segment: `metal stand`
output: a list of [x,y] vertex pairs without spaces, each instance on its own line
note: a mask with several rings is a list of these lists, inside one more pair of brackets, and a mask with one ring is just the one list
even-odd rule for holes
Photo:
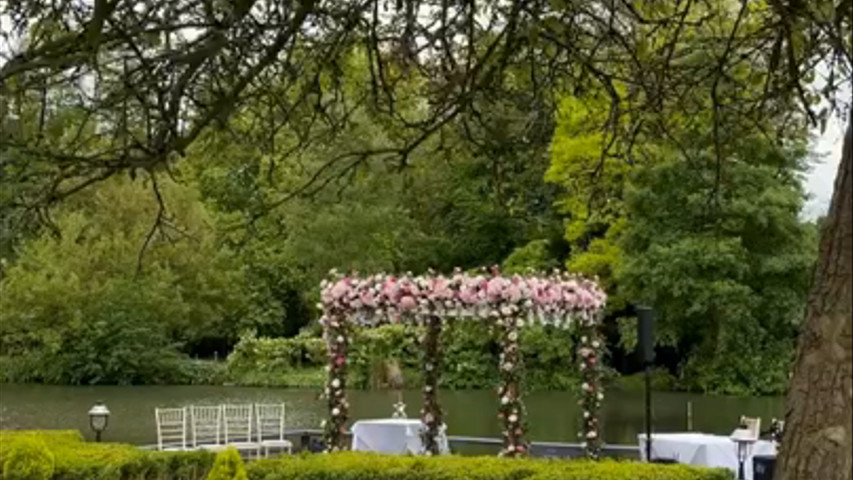
[[652,458],[651,454],[652,448],[652,426],[651,391],[651,366],[649,362],[645,362],[645,420],[646,442],[646,458],[647,462],[652,462]]

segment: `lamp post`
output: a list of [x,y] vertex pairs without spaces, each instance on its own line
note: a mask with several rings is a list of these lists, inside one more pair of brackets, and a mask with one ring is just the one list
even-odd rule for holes
[[734,431],[730,437],[731,440],[736,443],[738,463],[738,480],[745,480],[745,465],[753,445],[757,440],[753,431],[747,428],[739,428]]
[[652,436],[651,381],[651,367],[654,360],[654,328],[655,312],[651,307],[640,305],[635,307],[638,319],[638,348],[641,349],[644,368],[645,384],[645,420],[646,442],[646,461],[651,463]]
[[88,412],[90,427],[95,433],[96,442],[100,442],[102,433],[107,428],[110,412],[103,402],[99,401],[92,406]]

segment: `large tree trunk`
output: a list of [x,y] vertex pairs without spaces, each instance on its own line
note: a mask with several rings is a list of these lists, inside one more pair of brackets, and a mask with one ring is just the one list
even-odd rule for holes
[[829,213],[822,229],[818,262],[813,281],[804,330],[801,336],[787,400],[786,429],[776,468],[775,480],[853,480],[853,372],[853,286],[853,212],[851,207],[853,186],[853,121],[849,121]]

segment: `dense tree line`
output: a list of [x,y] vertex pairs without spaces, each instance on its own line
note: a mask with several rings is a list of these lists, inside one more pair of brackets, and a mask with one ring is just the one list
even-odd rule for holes
[[[631,304],[643,299],[661,309],[661,348],[671,352],[661,358],[685,389],[729,393],[780,393],[784,389],[807,287],[807,273],[816,252],[813,228],[797,218],[803,202],[799,176],[808,161],[804,135],[789,135],[783,148],[760,137],[744,140],[727,161],[731,173],[720,187],[714,187],[712,142],[692,143],[689,163],[668,142],[644,142],[643,149],[656,152],[633,164],[618,156],[608,157],[600,174],[589,175],[601,157],[606,139],[599,131],[607,111],[601,95],[553,94],[553,118],[532,118],[522,110],[527,99],[482,102],[481,145],[464,142],[465,122],[450,122],[441,139],[432,139],[408,158],[405,168],[396,163],[365,163],[321,189],[280,201],[281,192],[303,184],[339,151],[382,149],[397,132],[361,106],[353,105],[352,123],[325,142],[302,148],[289,166],[276,166],[271,150],[299,143],[292,130],[261,141],[252,135],[256,108],[237,111],[228,129],[208,132],[166,176],[112,178],[77,195],[51,211],[51,225],[32,232],[10,229],[2,285],[2,345],[23,380],[82,383],[178,381],[180,357],[224,356],[246,331],[265,337],[291,336],[314,323],[317,284],[331,268],[361,271],[440,271],[500,264],[509,272],[560,267],[599,277],[611,294],[608,322],[615,369],[633,372]],[[350,88],[367,88],[357,80],[367,74],[362,54],[354,51],[349,68]],[[708,203],[713,188],[721,190],[716,204]]]

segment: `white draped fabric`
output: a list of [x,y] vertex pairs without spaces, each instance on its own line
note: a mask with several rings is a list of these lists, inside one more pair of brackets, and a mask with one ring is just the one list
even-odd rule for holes
[[[715,467],[728,468],[737,474],[738,468],[737,445],[727,436],[712,435],[699,433],[666,433],[666,434],[652,434],[652,459],[672,459],[679,463]],[[774,442],[761,440],[752,445],[745,464],[745,479],[753,480],[752,461],[752,455],[769,455],[776,454],[776,446]],[[645,460],[646,450],[646,434],[638,435],[641,459]]]
[[[393,454],[421,454],[423,449],[420,433],[425,427],[419,419],[377,419],[373,420],[362,420],[355,422],[352,428],[352,450],[378,452]],[[439,439],[440,453],[449,453],[449,448],[445,432],[443,428]]]

